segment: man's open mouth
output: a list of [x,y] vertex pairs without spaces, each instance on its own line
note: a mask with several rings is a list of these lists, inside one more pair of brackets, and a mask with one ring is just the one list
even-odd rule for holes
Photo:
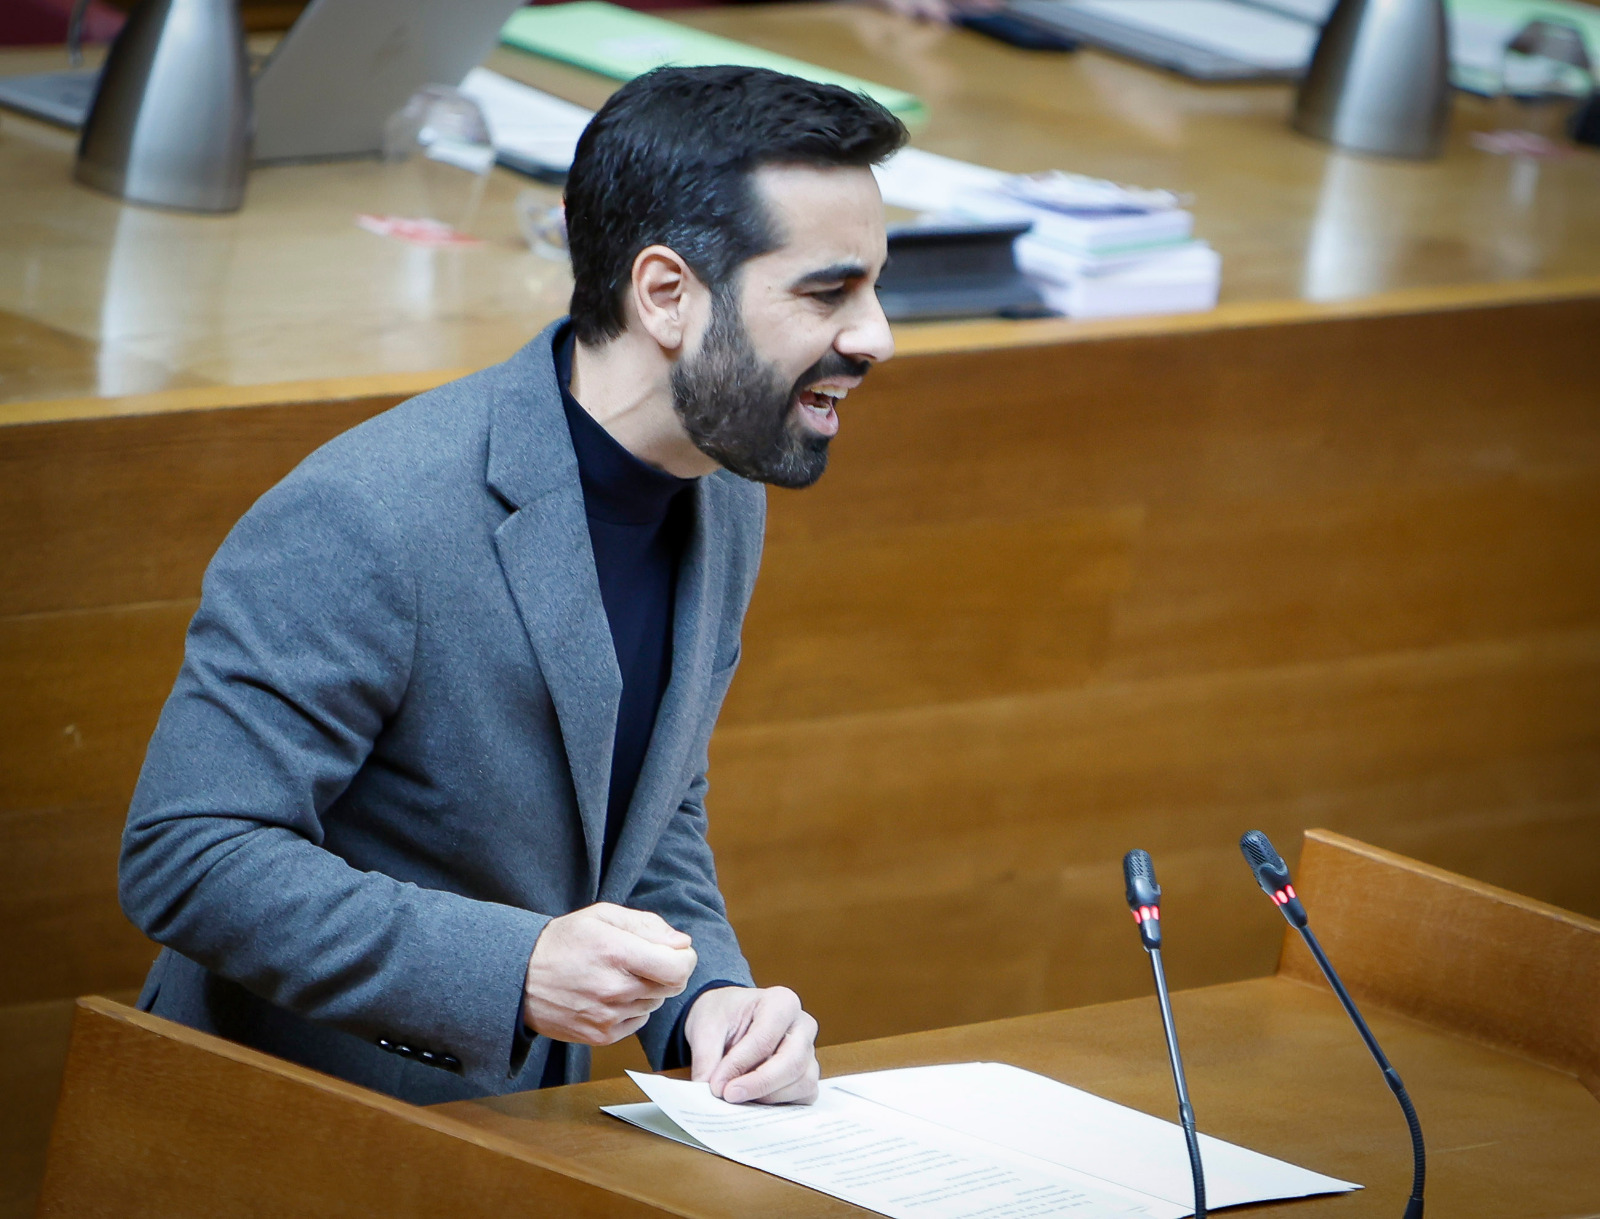
[[802,419],[815,431],[822,435],[830,437],[837,433],[839,424],[836,409],[837,403],[845,398],[852,386],[832,384],[819,384],[802,391],[796,396]]

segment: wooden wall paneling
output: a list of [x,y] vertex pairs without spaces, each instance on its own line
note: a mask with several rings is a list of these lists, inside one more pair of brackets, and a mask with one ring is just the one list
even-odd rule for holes
[[1595,853],[1571,848],[1600,839],[1600,632],[1510,645],[1485,645],[1267,672],[1100,686],[1034,696],[720,730],[712,750],[712,836],[731,913],[760,977],[798,988],[834,1041],[1125,996],[1146,983],[1121,905],[1119,858],[1133,845],[1153,850],[1168,897],[1169,970],[1181,986],[1249,976],[1271,966],[1278,936],[1233,845],[1252,826],[1292,840],[1310,818],[1455,861],[1466,848],[1483,852],[1468,861],[1492,871],[1508,837],[1541,843],[1535,888],[1560,882],[1594,900]]
[[[1331,832],[1316,830],[1306,832],[1296,879],[1320,942],[1354,996],[1456,1031],[1575,1073],[1600,1098],[1600,922]],[[1299,980],[1322,985],[1322,975],[1297,932],[1285,930],[1279,973]]]
[[315,447],[399,400],[389,395],[328,402],[291,402],[209,411],[192,411],[0,426],[0,617],[65,609],[196,598],[205,564],[239,516]]
[[184,632],[196,601],[0,617],[0,676],[9,694],[0,704],[0,830],[6,846],[0,853],[0,919],[22,932],[0,941],[0,1003],[27,1002],[139,985],[154,951],[123,917],[116,898],[116,862],[127,805],[154,723],[181,662]]
[[102,982],[104,990],[140,987],[158,949],[123,916],[117,897],[117,860],[127,806],[125,800],[114,804],[90,804],[0,813],[0,831],[6,846],[0,857],[0,917],[15,931],[0,941],[0,1003],[27,1003],[86,992]]
[[[761,976],[797,985],[834,1040],[1125,996],[1145,982],[1122,923],[1116,860],[1132,844],[1155,849],[1180,914],[1171,968],[1185,985],[1257,973],[1276,956],[1275,927],[1256,910],[1233,841],[1253,824],[1292,836],[1318,821],[1583,909],[1600,909],[1600,510],[1594,302],[1449,315],[1117,339],[1047,350],[933,356],[884,367],[852,401],[829,475],[812,491],[772,494],[767,553],[747,628],[743,662],[713,745],[712,830],[733,915]],[[1535,858],[1503,849],[1509,839],[1536,843]]]
[[[948,652],[1025,648],[1043,634],[1038,618],[1083,601],[1045,588],[1028,566],[1000,564],[1034,546],[1034,564],[1091,566],[1097,554],[1055,532],[1064,521],[1117,521],[1117,575],[1100,590],[1110,633],[1096,641],[1100,619],[1059,623],[1057,647],[1079,661],[1065,683],[1092,677],[1149,677],[1374,653],[1592,623],[1600,607],[1600,558],[1587,541],[1600,523],[1600,445],[1591,405],[1600,370],[1565,315],[1600,326],[1600,307],[1560,307],[1540,357],[1508,356],[1488,386],[1454,392],[1453,349],[1430,341],[1438,318],[1389,318],[1399,337],[1362,320],[1185,336],[1122,339],[1055,350],[953,355],[885,366],[848,414],[829,476],[806,493],[773,493],[766,559],[749,621],[753,647],[725,711],[732,722],[926,701],[922,673]],[[808,654],[861,654],[875,641],[853,638],[871,604],[843,573],[875,574],[880,606],[901,592],[899,666],[865,680],[839,680],[845,661],[816,668],[763,660],[795,645],[802,596]],[[1063,684],[1044,655],[1036,665],[971,665],[963,681],[951,672],[933,702]],[[994,610],[975,629],[971,613],[906,618],[926,599],[989,596]],[[1470,340],[1503,330],[1538,347],[1526,318],[1451,314]],[[891,572],[877,553],[925,537],[929,554],[906,554]],[[1273,389],[1272,372],[1315,373],[1309,388]],[[884,683],[906,670],[919,673],[899,691]],[[1083,673],[1082,662],[1099,655],[1103,667]]]
[[1068,510],[1048,518],[993,521],[950,520],[934,510],[934,523],[870,529],[852,521],[841,536],[773,542],[759,580],[760,607],[746,635],[756,646],[744,648],[738,690],[726,712],[728,723],[804,719],[836,712],[931,704],[1082,683],[1105,664],[1113,603],[1127,584],[1140,522],[1138,510],[1113,508]]
[[0,706],[0,812],[92,802],[126,802],[158,712],[181,664],[186,627],[198,604],[199,598],[0,617],[0,670],[9,696]]
[[[1318,823],[1594,914],[1600,888],[1600,573],[1596,558],[1600,302],[1581,299],[1413,315],[1114,336],[1042,347],[918,356],[877,370],[850,403],[829,475],[812,491],[772,493],[767,555],[746,632],[744,660],[712,747],[712,830],[731,910],[761,979],[795,984],[835,1041],[1140,994],[1146,980],[1121,907],[1117,859],[1134,844],[1153,850],[1169,898],[1174,982],[1191,986],[1268,971],[1276,933],[1232,844],[1253,825],[1284,839]],[[0,706],[0,867],[17,943],[0,961],[13,1003],[137,983],[152,949],[117,921],[113,864],[125,801],[174,669],[204,562],[240,512],[315,445],[396,398],[328,392],[309,400],[0,426]]]
[[1258,501],[1404,487],[1415,491],[1590,469],[1600,460],[1593,416],[1593,388],[1600,376],[1592,335],[1600,320],[1600,301],[1576,301],[1384,318],[1358,318],[1106,338],[1093,342],[907,357],[873,372],[846,411],[829,474],[807,492],[774,494],[770,542],[951,518],[987,520],[1036,510],[1041,503],[1104,507],[1136,501],[1154,509],[1201,500]]
[[528,1213],[577,1217],[659,1216],[670,1212],[555,1167],[547,1154],[422,1109],[92,996],[79,1001],[38,1211],[41,1218],[212,1219],[217,1215],[381,1216],[497,1216]]

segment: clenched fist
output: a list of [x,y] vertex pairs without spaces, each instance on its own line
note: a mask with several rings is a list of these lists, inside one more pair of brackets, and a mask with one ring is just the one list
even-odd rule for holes
[[683,992],[698,961],[688,935],[676,930],[655,914],[601,902],[550,921],[538,939],[528,965],[524,989],[523,1020],[535,1032],[555,1040],[599,1046],[612,1044],[637,1031],[664,1001]]

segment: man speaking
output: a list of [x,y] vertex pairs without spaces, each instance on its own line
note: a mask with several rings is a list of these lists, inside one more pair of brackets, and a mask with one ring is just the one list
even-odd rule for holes
[[803,488],[822,475],[840,401],[893,346],[873,289],[886,254],[882,206],[870,169],[904,142],[900,122],[865,97],[755,68],[660,69],[621,88],[580,140],[565,196],[575,283],[571,312],[507,361],[398,406],[322,447],[242,517],[209,565],[179,678],[159,720],[130,810],[119,871],[123,909],[163,949],[140,996],[143,1008],[420,1104],[586,1079],[588,1049],[637,1033],[657,1067],[685,1064],[727,1100],[807,1101],[816,1097],[815,1024],[790,990],[755,988],[719,895],[705,831],[706,746],[732,675],[761,551],[766,483]]

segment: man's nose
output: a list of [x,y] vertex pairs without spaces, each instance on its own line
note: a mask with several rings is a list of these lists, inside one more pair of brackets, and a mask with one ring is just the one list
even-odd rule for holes
[[878,364],[889,359],[894,355],[894,341],[891,329],[875,291],[869,289],[863,295],[862,307],[836,340],[835,348],[841,354],[856,360],[865,359]]

